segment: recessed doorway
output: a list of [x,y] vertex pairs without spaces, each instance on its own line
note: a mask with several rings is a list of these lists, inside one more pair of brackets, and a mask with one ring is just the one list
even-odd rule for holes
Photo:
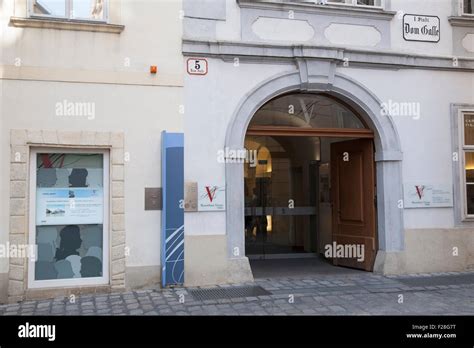
[[307,264],[316,260],[341,266],[372,271],[377,250],[375,183],[373,132],[366,126],[352,109],[329,95],[300,93],[281,96],[265,104],[253,117],[246,133],[245,146],[252,160],[247,162],[244,167],[245,219],[245,245],[246,255],[255,265],[255,260],[313,258]]

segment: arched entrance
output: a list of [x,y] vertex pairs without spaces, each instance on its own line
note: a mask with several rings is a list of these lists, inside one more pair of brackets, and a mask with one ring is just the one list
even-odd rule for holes
[[[335,264],[372,272],[378,245],[375,218],[376,214],[375,197],[374,134],[354,110],[332,96],[324,93],[303,93],[299,92],[277,97],[268,102],[257,111],[250,122],[245,139],[245,147],[251,160],[244,163],[245,217],[245,244],[246,256],[252,259],[281,259],[323,256]],[[256,261],[252,266],[262,264]]]
[[[381,101],[363,85],[346,76],[335,71],[336,67],[333,63],[306,59],[297,60],[298,70],[284,73],[269,78],[247,93],[237,108],[227,129],[225,147],[239,151],[244,150],[246,133],[251,120],[257,111],[270,100],[282,95],[301,92],[322,93],[335,97],[356,112],[373,133],[373,143],[375,148],[376,178],[378,250],[373,271],[384,273],[394,273],[403,260],[404,240],[403,215],[399,205],[402,196],[402,174],[401,167],[402,155],[399,138],[391,117],[381,112]],[[243,163],[230,160],[225,163],[226,191],[226,231],[229,281],[245,281],[253,279],[245,249],[245,213],[244,168]]]

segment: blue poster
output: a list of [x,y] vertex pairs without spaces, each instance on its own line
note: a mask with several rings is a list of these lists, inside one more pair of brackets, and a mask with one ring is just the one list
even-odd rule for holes
[[162,135],[162,179],[163,201],[161,242],[162,286],[177,285],[182,285],[184,282],[184,177],[184,135],[181,133],[167,133],[163,130]]

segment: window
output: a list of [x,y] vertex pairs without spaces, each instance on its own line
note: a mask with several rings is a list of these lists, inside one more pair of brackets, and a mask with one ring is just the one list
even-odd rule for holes
[[462,6],[462,14],[466,15],[473,15],[474,13],[474,0],[462,0],[461,4]]
[[383,3],[381,2],[384,0],[327,0],[328,5],[329,4],[342,4],[358,6],[381,7],[382,7]]
[[106,21],[106,0],[30,0],[30,16],[35,17],[57,18],[71,20]]
[[300,93],[302,94],[291,94],[274,99],[265,104],[255,115],[248,126],[274,126],[304,128],[337,128],[364,129],[365,127],[356,114],[340,103],[331,98],[321,95]]
[[31,177],[31,208],[30,244],[36,245],[36,259],[30,262],[30,287],[47,287],[73,285],[108,284],[108,239],[107,226],[108,186],[107,153],[87,152],[51,152],[38,150],[33,152],[31,166],[36,171]]
[[463,185],[465,207],[464,211],[465,217],[474,218],[474,113],[464,113],[462,121],[462,155],[464,175]]

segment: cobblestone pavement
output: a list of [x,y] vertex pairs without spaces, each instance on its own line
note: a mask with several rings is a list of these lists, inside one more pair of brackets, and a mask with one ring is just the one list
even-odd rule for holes
[[[28,301],[0,306],[0,315],[451,315],[474,315],[474,273],[447,273],[443,274],[400,277],[388,277],[367,273],[345,275],[320,275],[312,277],[260,279],[255,282],[240,285],[259,285],[272,294],[263,296],[197,301],[189,292],[190,288],[162,289],[154,288],[122,293],[86,295],[76,297],[75,303],[70,303],[69,299],[64,297],[51,300]],[[225,285],[214,288],[231,288],[235,289],[236,285]]]

